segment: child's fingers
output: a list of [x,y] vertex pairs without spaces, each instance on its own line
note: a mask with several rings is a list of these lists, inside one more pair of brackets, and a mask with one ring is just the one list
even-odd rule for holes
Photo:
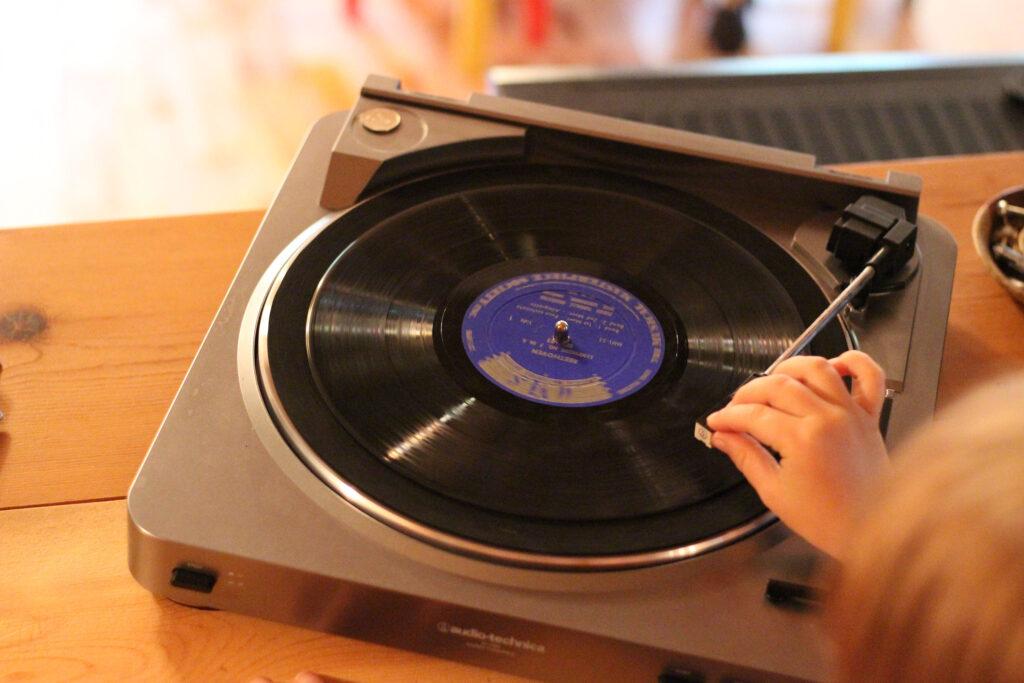
[[779,467],[778,463],[765,449],[762,445],[749,435],[730,432],[715,432],[712,436],[712,445],[727,455],[736,467],[758,493],[764,503],[769,506],[768,501],[774,499]]
[[824,406],[824,401],[801,381],[785,373],[778,373],[754,379],[738,389],[732,399],[731,403],[758,403],[770,406],[790,415],[801,417],[820,411]]
[[884,402],[885,382],[885,375],[881,368],[865,353],[858,351],[848,351],[829,361],[841,376],[849,376],[853,379],[852,390],[852,396],[855,402],[870,415],[877,418],[880,414]]
[[836,405],[847,406],[850,402],[850,395],[838,372],[826,359],[815,356],[796,356],[785,361],[776,368],[773,374],[785,374],[801,381],[816,394],[824,400]]
[[714,431],[721,431],[747,433],[761,443],[778,451],[784,450],[782,446],[788,435],[794,434],[801,418],[798,418],[766,405],[757,403],[733,403],[707,417],[707,424]]

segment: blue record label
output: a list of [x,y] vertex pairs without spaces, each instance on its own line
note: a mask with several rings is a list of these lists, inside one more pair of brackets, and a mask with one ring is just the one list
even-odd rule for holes
[[468,308],[462,323],[462,342],[470,360],[488,380],[512,394],[540,404],[568,407],[601,406],[635,393],[651,382],[663,362],[665,342],[662,327],[653,312],[631,292],[601,278],[569,272],[540,272],[502,280],[479,295]]

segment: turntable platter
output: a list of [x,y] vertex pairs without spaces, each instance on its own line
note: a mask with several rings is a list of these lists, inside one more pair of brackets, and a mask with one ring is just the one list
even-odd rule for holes
[[[264,388],[281,407],[278,420],[295,449],[340,494],[397,527],[443,546],[464,539],[498,558],[547,557],[647,557],[714,540],[765,518],[765,508],[726,458],[691,439],[693,418],[751,374],[766,367],[826,304],[826,297],[792,257],[760,232],[731,215],[681,192],[620,176],[560,167],[501,167],[428,178],[370,198],[339,217],[296,253],[265,304],[260,355]],[[833,356],[847,347],[839,326],[818,337],[813,352]]]

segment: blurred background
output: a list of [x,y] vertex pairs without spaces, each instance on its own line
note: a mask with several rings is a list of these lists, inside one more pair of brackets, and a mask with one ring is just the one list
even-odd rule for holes
[[726,52],[752,56],[850,51],[916,51],[943,55],[1021,51],[1024,1],[1001,0],[753,0],[744,7],[745,42],[738,47],[712,30],[729,0],[98,0],[89,1],[0,2],[0,227],[267,207],[310,125],[323,114],[350,106],[365,75],[372,72],[399,77],[407,89],[457,97],[488,87],[486,70],[493,65],[570,64],[625,67],[656,66],[721,57]]

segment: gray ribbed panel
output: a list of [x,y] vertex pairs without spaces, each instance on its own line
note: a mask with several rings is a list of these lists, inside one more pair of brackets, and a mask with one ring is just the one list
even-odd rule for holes
[[1006,95],[1004,84],[1012,78],[1024,83],[1024,57],[1007,62],[898,70],[804,73],[773,75],[728,74],[720,67],[714,73],[651,71],[626,74],[566,71],[566,78],[558,78],[558,69],[547,72],[542,80],[495,83],[500,94],[603,113],[661,125],[812,153],[823,163],[962,154],[1024,149],[1024,104]]

